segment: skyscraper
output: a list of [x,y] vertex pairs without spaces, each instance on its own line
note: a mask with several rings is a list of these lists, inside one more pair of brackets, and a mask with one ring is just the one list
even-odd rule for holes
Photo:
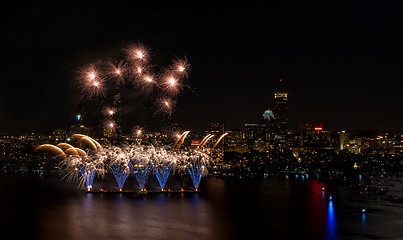
[[121,123],[121,96],[120,92],[117,92],[114,97],[113,106],[113,107],[115,110],[114,118],[115,124],[116,125],[115,130],[117,137],[121,136],[122,132]]
[[328,147],[332,145],[331,140],[331,132],[323,129],[322,125],[321,125],[314,127],[313,125],[309,124],[303,124],[299,127],[301,127],[301,146],[306,147]]
[[273,142],[275,138],[275,131],[274,133],[275,127],[275,117],[273,113],[270,109],[267,109],[263,114],[263,118],[261,126],[262,130],[262,138],[264,142],[269,143],[273,143]]
[[349,133],[345,132],[347,131],[344,131],[344,130],[340,132],[340,150],[342,150],[346,148],[346,144],[347,146],[350,142],[350,137]]
[[279,142],[286,143],[287,138],[288,120],[288,104],[287,106],[288,94],[285,92],[276,92],[274,95],[274,100],[275,104],[274,108],[275,124],[275,129],[274,131],[275,135],[275,139],[279,141]]
[[218,137],[222,134],[224,133],[224,123],[222,122],[212,122],[211,121],[210,126],[208,133],[211,134],[216,135]]
[[113,106],[113,110],[109,115],[108,113],[106,121],[107,120],[104,125],[103,133],[104,137],[108,138],[110,141],[114,141],[119,142],[122,135],[121,120],[121,95],[118,88],[116,88],[116,92],[113,97],[112,108]]

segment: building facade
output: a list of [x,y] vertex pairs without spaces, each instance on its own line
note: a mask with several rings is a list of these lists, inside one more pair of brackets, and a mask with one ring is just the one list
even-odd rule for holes
[[274,95],[274,104],[275,102],[274,110],[275,122],[274,127],[275,139],[280,142],[282,143],[286,143],[287,141],[288,118],[288,103],[287,105],[288,98],[288,94],[285,92],[276,92]]

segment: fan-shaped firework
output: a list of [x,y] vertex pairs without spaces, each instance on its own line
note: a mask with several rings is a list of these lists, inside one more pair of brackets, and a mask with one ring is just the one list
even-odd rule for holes
[[106,151],[104,150],[106,155],[107,155],[109,162],[109,166],[117,182],[120,191],[122,191],[125,182],[128,176],[130,175],[131,171],[130,165],[131,165],[130,161],[125,153],[126,152],[123,152],[121,148],[115,147],[109,147]]
[[176,164],[178,159],[178,155],[174,152],[169,152],[162,148],[160,148],[153,151],[152,157],[154,164],[154,171],[160,185],[162,191],[164,190],[165,186],[166,183],[171,171]]
[[[92,190],[92,185],[96,174],[101,175],[99,176],[104,176],[105,172],[104,166],[105,156],[93,155],[90,156],[77,154],[73,154],[66,157],[61,163],[61,171],[65,173],[65,177],[69,180],[77,180],[79,183],[79,185],[85,185],[88,191]],[[85,152],[80,149],[80,152]]]
[[207,173],[207,171],[206,167],[209,162],[209,155],[207,151],[196,150],[192,150],[187,152],[183,152],[183,154],[181,157],[184,162],[184,168],[187,169],[193,182],[194,186],[197,192],[201,179],[202,175]]
[[136,145],[130,145],[125,147],[126,153],[130,160],[130,166],[137,181],[141,190],[145,190],[145,185],[147,181],[149,175],[153,168],[153,164],[150,153],[149,149],[145,147]]

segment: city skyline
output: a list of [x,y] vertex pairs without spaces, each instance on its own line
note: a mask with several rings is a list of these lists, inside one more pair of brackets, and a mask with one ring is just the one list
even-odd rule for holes
[[286,239],[395,239],[403,236],[403,105],[401,90],[403,86],[403,1],[327,1],[201,2],[100,0],[96,1],[48,1],[12,2],[3,5],[0,24],[2,35],[0,39],[0,191],[2,198],[1,236],[5,239],[195,239],[257,239],[263,236]]
[[98,4],[80,3],[78,7],[66,6],[61,3],[50,3],[14,5],[5,13],[2,25],[6,35],[1,41],[3,56],[0,71],[0,131],[26,132],[69,126],[74,116],[80,112],[81,93],[76,84],[77,72],[83,65],[103,58],[116,56],[124,44],[138,40],[153,48],[158,61],[163,63],[174,54],[186,56],[190,63],[189,90],[183,94],[179,100],[175,111],[170,118],[150,116],[141,120],[138,115],[148,110],[138,104],[121,118],[134,125],[160,126],[170,121],[182,121],[187,128],[197,131],[207,128],[209,122],[224,121],[227,129],[242,128],[243,124],[259,122],[265,109],[274,109],[273,94],[278,90],[281,78],[289,95],[288,128],[296,132],[303,123],[322,124],[330,129],[378,129],[393,130],[403,129],[402,103],[399,92],[402,77],[400,56],[403,49],[400,43],[403,34],[397,30],[402,21],[400,14],[390,14],[401,10],[401,3],[355,3],[332,5],[322,5],[322,11],[318,11],[318,7],[310,3],[301,3],[291,6],[279,3],[264,6],[257,4],[242,6],[204,5],[197,8],[143,2],[136,5],[130,3]]

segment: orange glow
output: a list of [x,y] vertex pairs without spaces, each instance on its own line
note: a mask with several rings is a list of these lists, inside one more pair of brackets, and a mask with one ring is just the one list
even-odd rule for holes
[[174,86],[176,83],[176,79],[175,78],[171,76],[171,78],[170,76],[167,80],[169,84],[169,85]]
[[178,69],[181,73],[182,72],[185,70],[185,67],[181,66],[179,66]]
[[324,129],[321,127],[315,127],[314,130],[317,131],[322,131]]
[[144,80],[150,83],[154,80],[152,78],[151,76],[144,76]]
[[96,76],[95,72],[91,72],[88,74],[88,78],[91,80],[93,80],[97,77]]
[[140,50],[136,50],[138,51],[135,51],[135,56],[139,59],[143,59],[144,55],[144,52]]

